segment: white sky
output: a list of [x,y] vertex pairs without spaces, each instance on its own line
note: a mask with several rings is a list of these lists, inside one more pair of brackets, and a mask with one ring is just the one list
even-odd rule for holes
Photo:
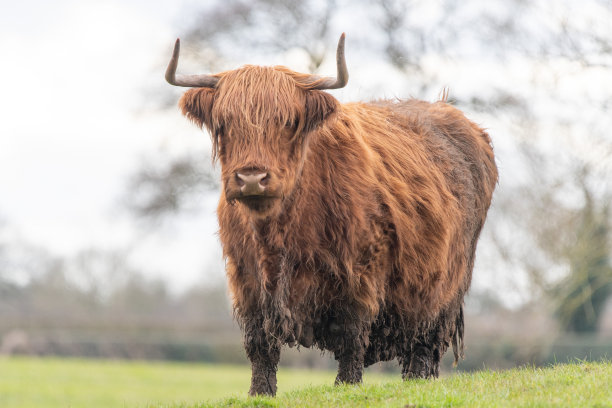
[[163,82],[163,69],[155,71],[162,51],[169,54],[181,22],[181,14],[190,8],[189,1],[170,2],[156,1],[62,1],[40,1],[3,2],[0,11],[0,44],[2,89],[0,97],[0,217],[5,219],[14,237],[43,247],[58,255],[70,255],[81,249],[91,247],[119,249],[138,239],[135,262],[170,279],[174,285],[181,286],[199,278],[209,262],[219,265],[220,256],[216,236],[215,199],[205,200],[200,222],[175,220],[174,228],[161,234],[144,235],[137,231],[120,210],[119,199],[125,186],[125,176],[135,169],[143,155],[161,148],[171,151],[196,143],[207,143],[207,137],[173,111],[167,113],[138,111],[146,84]]

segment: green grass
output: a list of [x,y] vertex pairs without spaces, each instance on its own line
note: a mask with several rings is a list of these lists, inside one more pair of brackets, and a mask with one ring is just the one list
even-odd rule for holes
[[[98,360],[18,357],[20,358],[0,358],[0,408],[29,408],[82,407],[93,408],[163,406],[180,406],[232,396],[246,396],[250,383],[250,368],[246,366],[215,365],[159,362],[141,362]],[[279,391],[284,392],[313,385],[332,384],[336,374],[326,371],[294,370],[281,367],[278,375]],[[379,382],[389,377],[370,373],[365,381]]]
[[0,407],[46,407],[162,407],[166,408],[245,407],[443,407],[612,407],[612,362],[563,364],[545,368],[526,368],[499,372],[483,371],[471,374],[458,374],[436,380],[403,381],[373,373],[366,373],[364,386],[331,386],[335,373],[304,370],[279,369],[279,395],[275,398],[247,398],[246,394],[249,385],[250,371],[247,367],[235,366],[66,359],[0,358]]
[[356,387],[352,386],[335,387],[331,386],[317,386],[281,394],[276,398],[233,398],[195,405],[190,407],[335,407],[402,407],[406,408],[431,407],[612,407],[612,363],[587,363],[558,365],[546,368],[525,368],[499,372],[482,371],[471,374],[459,374],[436,380],[390,381],[380,385],[368,384]]

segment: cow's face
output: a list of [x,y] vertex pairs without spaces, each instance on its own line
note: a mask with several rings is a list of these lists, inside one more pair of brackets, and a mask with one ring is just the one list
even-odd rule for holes
[[245,207],[253,217],[265,217],[279,212],[285,199],[291,196],[299,182],[303,165],[307,155],[309,142],[316,136],[315,130],[335,112],[338,103],[330,94],[317,90],[311,90],[300,87],[293,77],[297,74],[284,68],[248,66],[221,74],[215,88],[198,88],[187,91],[179,103],[185,115],[199,125],[207,127],[213,139],[213,155],[220,160],[224,193],[227,202],[236,202]]

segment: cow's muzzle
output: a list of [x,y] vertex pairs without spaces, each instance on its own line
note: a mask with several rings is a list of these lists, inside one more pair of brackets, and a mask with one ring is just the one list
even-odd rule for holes
[[264,172],[237,172],[235,176],[236,176],[236,182],[240,189],[241,197],[260,196],[266,194],[266,189],[269,182],[269,178],[268,173]]

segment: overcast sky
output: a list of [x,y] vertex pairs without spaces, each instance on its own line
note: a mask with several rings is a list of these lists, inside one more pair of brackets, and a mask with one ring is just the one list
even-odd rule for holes
[[7,237],[41,246],[60,256],[68,256],[84,248],[120,249],[139,239],[135,262],[143,264],[153,273],[169,277],[177,287],[200,278],[208,263],[220,265],[214,214],[216,203],[214,197],[202,203],[203,211],[197,225],[177,219],[169,230],[162,234],[143,234],[134,228],[119,204],[125,184],[125,177],[137,168],[144,155],[171,153],[191,146],[208,143],[208,137],[183,119],[176,111],[164,112],[143,110],[146,86],[163,84],[163,68],[159,66],[162,53],[170,55],[171,48],[183,21],[187,20],[194,1],[41,1],[2,2],[0,10],[0,44],[2,89],[0,97],[0,218],[5,219]]

